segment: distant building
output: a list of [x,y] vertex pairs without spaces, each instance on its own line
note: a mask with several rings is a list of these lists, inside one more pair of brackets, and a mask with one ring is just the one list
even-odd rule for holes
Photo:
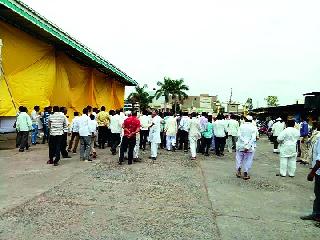
[[187,111],[206,112],[213,112],[216,108],[217,100],[217,96],[211,96],[208,94],[200,94],[200,96],[190,96],[182,102],[181,106],[181,110],[183,111]]

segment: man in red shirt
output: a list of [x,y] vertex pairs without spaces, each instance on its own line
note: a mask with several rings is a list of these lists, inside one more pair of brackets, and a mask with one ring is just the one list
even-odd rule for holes
[[131,116],[126,119],[123,124],[122,127],[124,129],[124,133],[121,144],[120,149],[120,153],[119,162],[120,166],[124,160],[124,154],[128,148],[128,165],[132,164],[133,160],[133,154],[134,148],[136,144],[136,135],[140,130],[140,122],[137,117],[137,112],[134,111]]

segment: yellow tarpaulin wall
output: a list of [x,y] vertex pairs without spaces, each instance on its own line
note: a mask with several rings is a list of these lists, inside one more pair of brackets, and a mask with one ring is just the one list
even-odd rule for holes
[[4,80],[4,77],[0,78],[0,116],[16,116],[16,110],[13,103],[14,101],[16,107],[21,105],[26,106],[30,111],[36,104],[41,107],[58,105],[67,107],[70,112],[75,111],[82,112],[83,107],[90,105],[94,107],[100,107],[104,105],[108,109],[116,109],[123,107],[124,93],[124,85],[112,79],[108,79],[106,75],[90,67],[85,67],[74,61],[62,52],[56,51],[53,46],[47,44],[12,26],[0,21],[0,38],[3,42],[2,53],[2,62],[5,76],[8,86]]

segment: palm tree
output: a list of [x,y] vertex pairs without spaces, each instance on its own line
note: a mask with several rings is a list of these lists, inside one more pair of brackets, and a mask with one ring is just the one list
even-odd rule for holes
[[184,84],[184,80],[182,77],[181,79],[175,80],[174,79],[173,85],[173,89],[171,93],[172,97],[172,100],[174,100],[175,109],[175,113],[176,113],[177,105],[178,102],[179,104],[184,100],[188,98],[188,96],[186,92],[184,92],[189,90],[189,88],[188,86]]
[[172,79],[168,78],[170,77],[165,77],[163,82],[158,82],[157,84],[160,88],[157,90],[155,95],[156,99],[158,99],[162,96],[166,97],[165,98],[165,110],[166,112],[166,108],[168,101],[169,103],[169,97],[171,96],[174,101],[175,105],[175,113],[176,111],[178,101],[179,103],[188,97],[188,96],[185,91],[186,91],[190,90],[188,86],[184,84],[184,79],[177,79],[179,80]]
[[147,85],[145,85],[142,87],[141,88],[138,84],[135,88],[135,92],[130,93],[127,99],[129,99],[127,100],[133,104],[134,104],[137,102],[139,102],[140,108],[142,110],[144,110],[148,108],[149,107],[149,103],[151,103],[153,97],[149,95],[150,94],[146,92]]
[[169,102],[169,98],[171,93],[172,85],[173,80],[167,77],[164,77],[164,81],[162,82],[158,81],[157,84],[157,86],[161,87],[156,91],[155,95],[156,99],[158,99],[162,96],[164,96],[165,100],[164,107],[166,112],[167,104]]

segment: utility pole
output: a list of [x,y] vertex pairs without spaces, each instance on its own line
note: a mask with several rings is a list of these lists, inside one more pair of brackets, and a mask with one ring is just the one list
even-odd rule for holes
[[232,102],[232,97],[233,91],[232,93],[232,89],[231,87],[230,99],[229,100],[229,104],[233,103]]

